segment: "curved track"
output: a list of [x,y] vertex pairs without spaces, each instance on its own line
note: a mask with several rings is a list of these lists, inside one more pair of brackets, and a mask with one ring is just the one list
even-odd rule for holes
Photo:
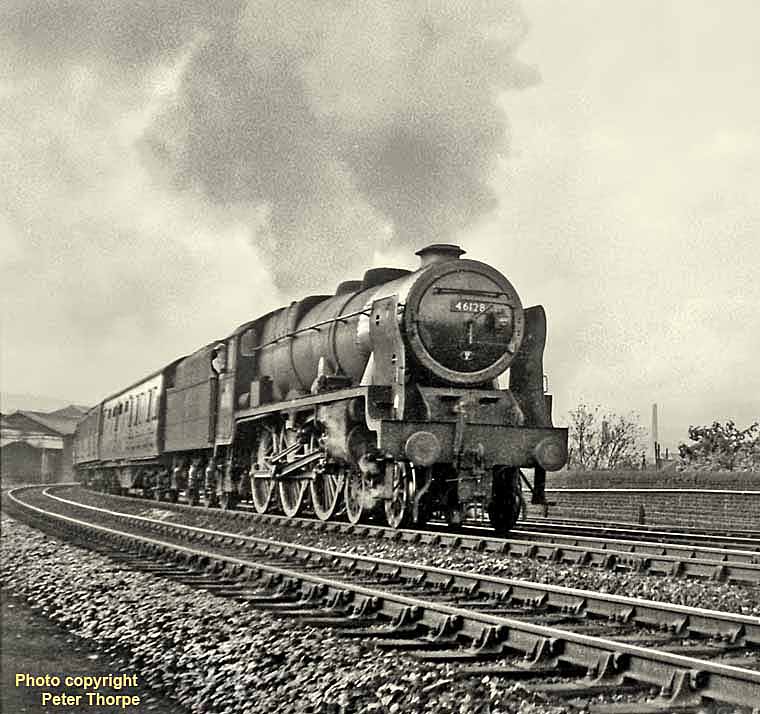
[[[562,535],[517,529],[507,538],[497,537],[488,529],[463,528],[458,533],[442,527],[433,527],[427,530],[395,529],[380,525],[327,522],[309,518],[291,518],[270,514],[261,515],[250,511],[215,511],[210,512],[219,523],[247,521],[269,524],[284,528],[308,529],[321,532],[434,544],[444,547],[505,554],[512,556],[602,568],[614,571],[632,571],[654,575],[691,577],[754,584],[760,583],[760,552],[750,550],[688,545],[641,540],[625,540],[615,535],[604,537]],[[162,503],[160,508],[181,513],[198,513],[198,509],[181,504]],[[116,503],[135,503],[135,499],[121,496],[100,496]]]
[[681,527],[675,530],[668,530],[664,526],[611,522],[603,522],[566,519],[529,519],[521,522],[513,532],[520,532],[525,529],[569,535],[590,536],[606,536],[637,540],[664,541],[704,547],[724,547],[751,551],[760,554],[760,532],[728,529],[722,532],[712,530]]
[[489,671],[506,676],[539,677],[556,674],[577,678],[558,683],[533,685],[539,691],[568,695],[611,690],[629,682],[643,690],[655,684],[662,694],[652,705],[664,711],[709,700],[760,707],[760,673],[744,667],[734,654],[760,647],[760,619],[738,615],[447,570],[323,550],[160,521],[79,504],[42,493],[40,489],[18,489],[7,494],[15,513],[46,529],[65,533],[142,568],[313,623],[339,627],[345,635],[379,639],[378,646],[409,650],[425,659],[464,661],[476,666],[484,659],[497,661]]

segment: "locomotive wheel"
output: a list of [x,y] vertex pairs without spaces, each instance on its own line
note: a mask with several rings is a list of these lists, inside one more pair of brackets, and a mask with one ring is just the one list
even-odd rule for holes
[[[281,507],[285,515],[289,518],[295,517],[302,510],[310,481],[308,477],[312,475],[311,471],[299,471],[278,481],[278,489]],[[280,449],[290,448],[300,441],[297,430],[290,428],[283,428],[279,435]],[[316,438],[313,434],[308,442],[301,442],[298,449],[287,457],[288,462],[295,461],[300,457],[312,452],[316,447]]]
[[488,507],[489,520],[497,533],[503,535],[509,532],[515,525],[520,515],[523,502],[518,469],[504,468],[494,470],[493,487],[493,495]]
[[433,508],[431,499],[429,495],[425,494],[420,500],[418,506],[418,515],[416,523],[415,521],[415,526],[420,527],[427,525],[433,514]]
[[234,510],[237,500],[235,492],[225,491],[220,495],[219,500],[220,506],[222,510]]
[[412,483],[405,464],[401,463],[392,464],[393,475],[391,499],[384,502],[386,520],[389,526],[394,529],[404,527],[408,524],[411,518],[411,505],[414,497]]
[[344,482],[345,478],[343,472],[338,474],[326,472],[316,473],[309,485],[312,504],[315,513],[319,519],[325,521],[331,519],[337,514],[341,493],[344,487]]
[[[256,477],[251,479],[252,498],[256,511],[261,514],[265,513],[269,507],[274,489],[274,480],[270,477]],[[257,470],[262,471],[271,469],[271,457],[277,451],[274,432],[271,428],[267,428],[262,431],[257,452]]]
[[283,511],[288,518],[295,517],[302,507],[309,480],[302,478],[285,478],[278,483],[279,494],[281,506]]
[[344,488],[344,496],[346,508],[346,514],[350,523],[357,524],[361,521],[366,511],[369,511],[369,485],[366,477],[361,471],[355,470],[351,470],[346,477]]

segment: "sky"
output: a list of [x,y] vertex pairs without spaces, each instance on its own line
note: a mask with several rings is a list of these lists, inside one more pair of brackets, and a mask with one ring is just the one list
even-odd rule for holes
[[375,265],[416,266],[415,250],[429,242],[453,242],[506,274],[527,305],[541,303],[547,309],[549,333],[545,365],[555,402],[555,422],[581,402],[649,421],[652,402],[659,405],[660,440],[671,447],[687,437],[687,426],[732,418],[744,425],[760,417],[760,91],[759,4],[753,1],[660,0],[573,2],[550,0],[387,3],[162,0],[156,3],[11,0],[0,7],[0,276],[2,287],[0,389],[88,404],[276,306],[309,294],[326,292]]

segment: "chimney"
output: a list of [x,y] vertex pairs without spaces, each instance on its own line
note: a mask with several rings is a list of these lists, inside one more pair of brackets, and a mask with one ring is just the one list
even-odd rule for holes
[[420,267],[424,267],[436,263],[455,260],[465,253],[459,246],[451,244],[431,244],[416,252],[416,255],[420,256]]

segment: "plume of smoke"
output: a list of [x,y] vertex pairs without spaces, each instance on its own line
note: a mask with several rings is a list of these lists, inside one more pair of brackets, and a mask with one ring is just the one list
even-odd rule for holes
[[388,239],[411,247],[449,239],[495,205],[488,181],[493,161],[506,149],[507,122],[496,100],[500,90],[524,87],[535,80],[535,72],[519,63],[513,55],[525,32],[525,22],[516,4],[502,0],[352,3],[335,0],[312,2],[249,0],[231,22],[213,32],[194,55],[183,76],[177,105],[154,129],[149,141],[170,165],[178,182],[199,185],[215,202],[259,202],[269,207],[268,230],[260,232],[257,240],[271,258],[276,284],[291,289],[304,287],[337,265],[365,264],[368,253]]
[[0,39],[10,39],[9,63],[22,69],[27,55],[48,59],[51,73],[63,62],[98,65],[129,90],[138,88],[148,72],[190,50],[172,107],[150,121],[144,135],[145,154],[179,186],[191,186],[219,206],[265,206],[268,219],[254,240],[271,265],[276,285],[293,294],[324,280],[323,275],[365,264],[375,248],[411,247],[452,238],[493,207],[495,200],[488,183],[493,162],[507,147],[507,122],[497,101],[499,92],[535,82],[535,72],[514,58],[527,27],[516,0],[368,0],[362,3],[345,0],[235,0],[219,4],[190,0],[159,0],[155,2],[8,0],[0,18]]

